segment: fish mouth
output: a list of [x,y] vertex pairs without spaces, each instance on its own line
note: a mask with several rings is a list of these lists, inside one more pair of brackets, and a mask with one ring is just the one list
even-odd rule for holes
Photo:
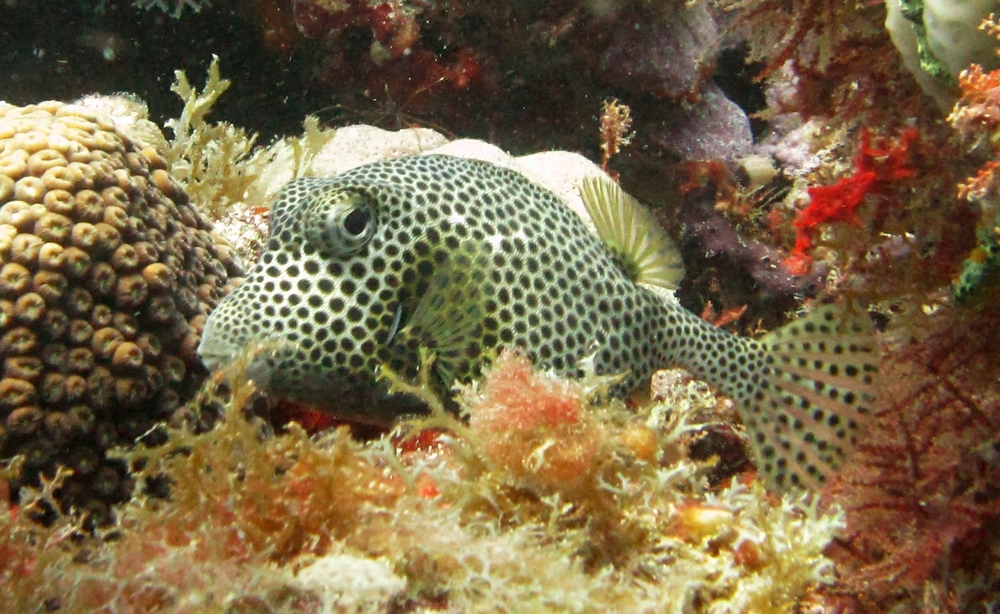
[[199,356],[204,366],[210,371],[220,370],[233,361],[236,357],[236,353],[216,353],[199,351]]
[[[245,351],[245,347],[222,342],[214,341],[205,335],[201,340],[197,349],[197,353],[203,363],[211,372],[223,368],[239,358],[241,354]],[[270,352],[259,352],[248,361],[243,370],[243,375],[260,387],[266,389],[271,379],[271,367],[269,359]]]
[[233,360],[238,355],[238,348],[229,344],[221,343],[214,341],[204,334],[197,348],[196,352],[205,366],[212,371],[222,367]]
[[[254,341],[239,344],[211,335],[203,335],[196,352],[205,366],[212,371],[225,367],[235,361],[241,361],[241,376],[251,381],[260,389],[276,399],[283,399],[300,403],[347,422],[386,429],[390,428],[401,415],[420,415],[426,413],[426,407],[420,399],[403,395],[390,394],[383,385],[373,383],[369,386],[345,387],[338,388],[331,374],[324,371],[312,371],[300,374],[292,384],[279,370],[275,371],[275,346],[248,355],[247,345],[254,346]],[[281,340],[271,340],[274,345],[280,344]]]

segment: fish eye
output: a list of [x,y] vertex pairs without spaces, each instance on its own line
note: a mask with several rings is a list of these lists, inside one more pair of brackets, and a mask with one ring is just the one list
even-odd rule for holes
[[322,249],[330,251],[338,255],[349,255],[363,248],[371,238],[375,229],[375,213],[373,208],[362,195],[347,193],[324,195],[316,201],[304,217],[304,229],[308,240]]
[[348,213],[343,219],[343,227],[347,233],[355,236],[359,236],[364,234],[371,218],[370,212],[362,208],[355,208]]

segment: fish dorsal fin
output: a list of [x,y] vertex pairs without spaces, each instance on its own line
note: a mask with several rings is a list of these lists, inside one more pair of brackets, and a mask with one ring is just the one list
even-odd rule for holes
[[606,176],[589,176],[584,179],[580,191],[583,203],[595,226],[600,237],[613,253],[623,271],[636,283],[650,285],[672,290],[677,288],[684,274],[681,257],[673,242],[649,211],[611,179]]
[[420,347],[430,350],[435,356],[434,365],[445,387],[449,389],[456,379],[475,375],[486,348],[482,348],[483,327],[486,316],[486,301],[492,294],[492,262],[489,246],[467,241],[451,252],[448,259],[436,268],[426,290],[420,298],[409,320],[396,336],[394,342],[415,350]]
[[745,399],[747,413],[744,421],[750,433],[758,467],[772,485],[781,488],[796,486],[819,489],[850,453],[857,437],[873,416],[877,362],[874,332],[866,314],[847,314],[834,306],[824,306],[753,343],[764,352],[763,377],[756,392]]

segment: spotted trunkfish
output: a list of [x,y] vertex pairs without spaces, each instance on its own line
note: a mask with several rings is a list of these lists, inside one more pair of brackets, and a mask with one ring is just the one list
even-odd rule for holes
[[271,210],[270,234],[260,259],[245,281],[220,303],[207,321],[199,353],[211,368],[231,359],[255,339],[280,342],[256,359],[255,376],[271,396],[306,402],[344,418],[377,422],[392,421],[400,406],[380,401],[385,393],[375,379],[380,365],[409,375],[417,372],[420,347],[435,353],[434,373],[443,388],[475,378],[487,357],[502,347],[521,348],[540,366],[570,377],[582,375],[585,363],[597,374],[625,374],[612,393],[625,396],[661,368],[680,365],[731,397],[739,407],[759,469],[774,487],[819,487],[846,456],[871,412],[876,365],[869,319],[824,306],[758,340],[739,337],[709,324],[653,290],[674,287],[684,272],[670,239],[647,211],[607,176],[585,179],[579,191],[597,233],[554,194],[512,170],[487,162],[443,155],[416,155],[364,165],[333,177],[295,179],[280,191]]

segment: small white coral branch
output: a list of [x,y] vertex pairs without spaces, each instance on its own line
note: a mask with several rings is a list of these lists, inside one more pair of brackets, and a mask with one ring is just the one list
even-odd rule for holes
[[138,8],[147,10],[158,9],[169,14],[175,18],[180,18],[185,8],[190,8],[191,11],[198,13],[205,7],[211,6],[211,0],[173,0],[173,9],[171,10],[171,0],[133,0],[133,5]]

